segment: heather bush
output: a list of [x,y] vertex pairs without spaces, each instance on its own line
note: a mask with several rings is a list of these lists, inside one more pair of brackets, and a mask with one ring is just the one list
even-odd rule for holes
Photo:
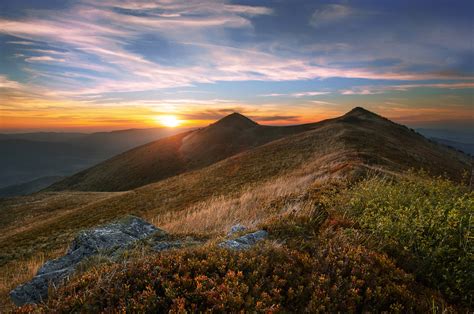
[[473,235],[474,193],[464,186],[457,185],[450,181],[442,178],[433,179],[420,174],[405,177],[394,182],[375,177],[364,180],[355,186],[350,192],[350,200],[344,203],[346,210],[373,239],[378,242],[380,248],[396,259],[398,264],[414,274],[422,281],[441,291],[453,301],[471,304],[474,291],[474,250]]
[[166,252],[123,264],[105,265],[94,268],[72,280],[69,284],[55,292],[46,304],[37,307],[31,306],[22,307],[19,311],[90,312],[182,312],[186,311],[195,312],[207,311],[220,312],[256,311],[261,312],[334,312],[389,311],[396,312],[409,311],[424,312],[435,309],[447,309],[441,299],[415,282],[412,276],[397,268],[387,256],[369,250],[359,245],[351,245],[349,240],[340,233],[324,232],[318,241],[312,241],[313,245],[302,250],[291,249],[285,246],[276,246],[268,242],[249,251],[239,252],[211,247],[204,247]]

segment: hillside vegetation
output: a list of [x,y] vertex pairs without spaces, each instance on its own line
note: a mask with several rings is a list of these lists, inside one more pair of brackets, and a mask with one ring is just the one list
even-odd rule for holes
[[[471,164],[470,157],[429,141],[415,132],[358,107],[342,117],[301,127],[309,128],[245,150],[206,167],[185,172],[130,191],[110,193],[82,192],[49,192],[27,197],[2,200],[0,213],[7,217],[19,210],[23,211],[14,219],[8,219],[1,228],[9,231],[0,237],[0,277],[7,278],[15,265],[30,265],[44,256],[58,256],[78,231],[130,214],[141,216],[177,236],[210,238],[208,246],[158,254],[137,249],[126,265],[99,265],[61,290],[47,304],[51,309],[78,310],[131,307],[138,298],[150,298],[149,308],[201,309],[205,307],[224,310],[234,308],[290,311],[307,309],[336,310],[344,306],[355,311],[365,310],[422,311],[470,307],[470,299],[454,297],[455,291],[463,291],[466,296],[472,287],[462,276],[472,263],[464,264],[471,254],[450,240],[445,252],[451,252],[464,261],[446,265],[438,253],[429,250],[440,243],[428,241],[433,233],[454,231],[444,225],[442,218],[448,213],[463,226],[472,213],[472,195],[461,183]],[[371,204],[369,194],[360,199],[362,189],[370,183],[362,179],[373,173],[388,179],[373,179],[387,190],[380,188],[377,201],[397,204],[397,198],[389,195],[407,195],[405,206],[418,209],[426,198],[433,206],[426,211],[440,212],[441,222],[437,224],[420,219],[420,226],[429,226],[430,233],[420,231],[416,236],[429,238],[423,253],[417,248],[399,249],[409,231],[397,225],[393,238],[385,238],[371,230],[357,211]],[[252,228],[265,228],[272,239],[253,251],[242,253],[225,252],[212,246],[237,221]],[[159,270],[180,268],[179,277],[164,279],[165,273],[154,273],[157,281],[146,281],[144,275],[150,269]],[[0,290],[6,305],[8,288],[33,275],[35,267],[22,266],[26,273]],[[285,270],[294,269],[297,274],[309,274],[296,281],[292,274],[282,274],[277,262],[264,262],[273,254],[280,257]],[[410,266],[425,258],[433,261],[431,273],[424,274]],[[186,133],[162,140],[174,149],[191,133]],[[209,267],[216,272],[205,287],[198,286],[196,276],[209,275]],[[431,280],[428,274],[450,272],[454,277]],[[450,179],[442,179],[429,190],[432,175],[442,175]],[[401,188],[411,176],[419,189]],[[106,280],[99,275],[105,270],[115,271],[116,276]],[[406,174],[409,168],[425,169],[428,174]],[[228,284],[232,285],[224,290],[229,296],[217,295],[213,292]],[[116,157],[120,159],[129,158],[143,147]],[[206,262],[201,266],[193,264],[194,254]],[[180,259],[190,261],[181,265],[167,264]],[[226,279],[226,273],[238,274],[240,270],[244,275]],[[31,217],[31,223],[24,225],[21,217]],[[469,239],[469,233],[462,233],[457,239]],[[123,173],[134,170],[124,164]],[[451,212],[451,207],[461,212],[458,216]],[[49,204],[57,204],[48,214]],[[117,291],[117,298],[112,297],[110,291]],[[243,120],[245,127],[254,122]],[[319,291],[320,295],[313,295],[308,291]],[[104,292],[98,296],[94,287]],[[449,193],[442,192],[445,187],[450,187]],[[380,218],[373,218],[378,227]],[[137,278],[136,285],[128,281]],[[419,213],[405,220],[415,219]],[[458,198],[466,202],[459,205]],[[387,230],[394,227],[387,223]]]
[[[312,185],[296,203],[289,197],[283,204],[292,208],[273,212],[260,222],[258,227],[267,229],[271,236],[269,240],[248,251],[238,252],[217,248],[211,243],[203,247],[183,249],[160,253],[154,253],[141,246],[129,253],[128,263],[91,264],[89,269],[55,292],[46,304],[38,307],[25,306],[21,311],[153,311],[226,311],[298,312],[303,311],[342,312],[463,312],[472,305],[472,274],[474,267],[470,261],[473,249],[468,245],[472,236],[466,222],[472,213],[474,197],[468,189],[443,179],[433,179],[421,174],[409,173],[393,182],[378,176],[351,185],[337,180]],[[357,210],[378,208],[377,204],[399,211],[405,208],[417,209],[398,222],[375,215],[352,216]],[[420,194],[429,193],[430,206],[428,210],[435,217],[444,217],[433,224],[420,208]],[[416,251],[408,241],[414,235],[422,249]],[[394,226],[408,226],[408,220],[415,220],[415,228],[401,227],[394,233]],[[446,234],[449,238],[440,247],[435,241]],[[193,228],[202,229],[202,221],[197,220]],[[430,266],[412,268],[419,263]],[[387,193],[391,196],[385,199],[381,193]],[[445,263],[448,259],[455,263]],[[428,228],[430,233],[422,232]]]

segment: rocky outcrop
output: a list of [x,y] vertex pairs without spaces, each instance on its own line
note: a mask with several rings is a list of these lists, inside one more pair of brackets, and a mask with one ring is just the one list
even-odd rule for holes
[[228,232],[227,236],[232,236],[233,234],[247,230],[247,227],[243,225],[239,224],[236,224],[231,227],[229,232]]
[[65,255],[57,259],[46,262],[39,270],[36,275],[31,281],[19,286],[10,292],[10,296],[16,305],[21,305],[31,303],[38,303],[47,298],[49,284],[50,285],[58,286],[74,273],[79,263],[83,260],[99,253],[105,253],[109,256],[113,256],[121,250],[126,248],[138,241],[160,232],[165,235],[165,232],[137,217],[129,216],[121,220],[92,229],[80,232],[73,242]]
[[255,245],[258,241],[260,241],[268,237],[268,233],[266,231],[262,230],[258,230],[258,231],[251,233],[249,233],[237,238],[224,241],[220,243],[219,244],[220,247],[238,250],[243,250],[248,249]]

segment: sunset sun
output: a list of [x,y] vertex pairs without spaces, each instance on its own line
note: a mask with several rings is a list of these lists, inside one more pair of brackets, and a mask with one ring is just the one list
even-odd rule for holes
[[166,127],[176,127],[180,125],[181,123],[181,122],[176,116],[172,115],[163,115],[161,116],[156,116],[155,119],[156,122]]

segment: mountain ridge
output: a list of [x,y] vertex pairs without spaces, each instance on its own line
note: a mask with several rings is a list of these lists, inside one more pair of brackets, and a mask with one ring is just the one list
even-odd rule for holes
[[313,124],[283,127],[275,126],[263,126],[238,113],[232,113],[206,127],[182,133],[146,144],[111,158],[91,168],[84,170],[53,185],[46,190],[52,191],[69,190],[94,191],[120,191],[132,189],[192,170],[202,168],[241,152],[289,135],[309,130]]
[[[345,147],[351,147],[360,154],[365,154],[370,160],[381,160],[377,150],[382,150],[389,146],[392,151],[386,153],[392,155],[392,164],[400,161],[420,165],[425,162],[428,168],[437,168],[428,164],[435,160],[449,169],[449,165],[438,151],[445,151],[410,129],[360,107],[356,107],[340,117],[309,124],[279,127],[261,125],[238,113],[233,113],[204,128],[183,133],[146,144],[121,154],[52,185],[46,190],[53,191],[69,190],[90,191],[121,191],[136,188],[193,170],[197,170],[238,154],[278,140],[328,125],[340,125],[341,131],[346,133],[344,143]],[[401,137],[413,147],[407,149],[414,151],[418,147],[423,151],[417,160],[411,160],[413,153],[407,153],[392,143],[397,142],[401,145],[397,137]],[[374,129],[369,135],[358,135],[362,130]],[[454,150],[451,155],[459,157]],[[385,138],[380,138],[379,133],[384,134]],[[330,138],[337,134],[329,134]]]

